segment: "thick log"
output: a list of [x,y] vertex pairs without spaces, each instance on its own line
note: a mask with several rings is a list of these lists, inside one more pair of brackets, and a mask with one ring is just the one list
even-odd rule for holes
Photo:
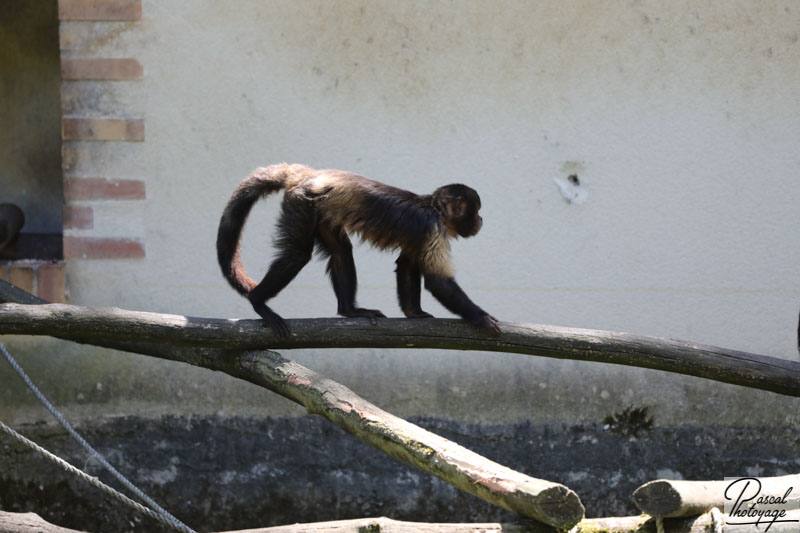
[[[232,531],[224,533],[362,533],[366,531],[373,533],[410,533],[414,532],[431,533],[560,533],[556,529],[532,522],[507,524],[493,523],[460,524],[403,522],[384,518],[375,518],[292,525]],[[584,519],[573,528],[569,533],[713,533],[711,516],[707,514],[699,517],[669,519],[663,520],[663,528],[660,532],[655,519],[647,516],[615,517]]]
[[[423,523],[398,521],[382,517],[374,518],[300,524],[223,532],[226,533],[362,533],[366,531],[374,533],[559,533],[555,528],[534,522],[505,524],[497,523]],[[655,519],[644,516],[584,519],[570,533],[659,533]],[[19,514],[0,511],[0,533],[82,533],[76,530],[63,528],[49,523],[32,513]],[[706,515],[689,519],[668,519],[663,522],[663,533],[708,533],[713,522],[710,516]],[[774,533],[789,533],[785,529]]]
[[364,400],[342,385],[320,376],[314,372],[273,352],[258,351],[236,355],[224,371],[272,390],[305,406],[308,412],[322,415],[343,429],[391,456],[432,474],[465,491],[507,509],[561,529],[569,529],[583,518],[584,509],[576,493],[562,485],[530,477],[493,462],[467,449],[384,411]]
[[228,531],[223,533],[361,533],[367,532],[372,533],[558,533],[557,529],[534,522],[523,524],[479,523],[427,523],[399,521],[383,517],[312,523],[307,523],[232,531]]
[[800,362],[675,340],[604,331],[539,325],[502,323],[500,337],[490,338],[459,320],[443,319],[379,319],[375,327],[365,319],[297,319],[288,321],[292,329],[292,336],[279,338],[259,320],[219,319],[130,311],[114,308],[89,308],[57,304],[34,306],[3,304],[0,308],[0,333],[38,335],[48,335],[70,340],[93,339],[133,342],[151,342],[245,350],[261,349],[332,348],[370,347],[375,348],[427,348],[496,351],[635,366],[694,376],[773,392],[790,396],[800,396]]
[[722,481],[674,481],[661,479],[649,482],[637,488],[633,494],[634,503],[643,513],[657,517],[673,517],[696,516],[704,513],[715,507],[722,509],[724,502],[723,495],[725,488]]
[[[469,533],[558,533],[557,529],[534,522],[505,524],[497,523],[426,523],[398,521],[382,517],[280,526],[223,532],[225,533],[364,533]],[[722,523],[716,523],[709,512],[697,517],[663,519],[661,532],[657,524],[658,519],[644,516],[583,519],[570,533],[711,533],[715,532],[715,526],[723,526],[731,517],[721,514],[716,517]],[[0,533],[81,533],[80,531],[53,526],[33,513],[18,514],[0,511]],[[769,533],[797,533],[798,522],[778,522],[770,526]],[[767,527],[763,524],[757,528],[753,526],[730,525],[728,530],[746,533],[763,533]],[[795,512],[789,519],[800,518]]]
[[13,513],[0,510],[0,533],[83,533],[76,530],[65,528],[49,523],[34,513]]
[[[739,495],[744,494],[743,498],[762,496],[773,498],[786,498],[788,510],[800,508],[800,475],[788,475],[786,476],[755,478],[745,478],[734,484],[735,479],[718,481],[693,481],[660,479],[646,483],[635,490],[633,496],[634,502],[641,511],[651,516],[670,517],[696,516],[706,512],[715,507],[722,510],[733,505]],[[748,480],[752,480],[749,486],[745,486]],[[792,489],[788,494],[787,489]]]

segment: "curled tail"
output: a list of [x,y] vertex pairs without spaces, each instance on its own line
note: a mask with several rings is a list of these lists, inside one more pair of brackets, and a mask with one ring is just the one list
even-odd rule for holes
[[287,178],[287,165],[282,164],[258,168],[240,183],[232,194],[225,207],[220,221],[216,243],[218,260],[224,276],[232,287],[242,295],[246,295],[258,284],[248,276],[242,264],[239,251],[242,231],[248,215],[254,203],[262,197],[276,192],[284,188]]

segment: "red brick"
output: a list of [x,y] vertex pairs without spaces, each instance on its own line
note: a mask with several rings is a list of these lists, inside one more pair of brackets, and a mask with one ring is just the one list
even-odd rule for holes
[[109,58],[93,58],[79,59],[61,58],[61,77],[65,80],[134,80],[142,77],[143,71],[141,64],[136,59],[128,58],[113,59]]
[[140,259],[145,257],[145,252],[143,244],[137,240],[121,238],[100,238],[86,237],[64,236],[64,259]]
[[62,224],[64,229],[93,229],[93,208],[86,206],[68,205],[64,205],[62,212]]
[[141,0],[58,0],[58,11],[60,20],[116,21],[141,20]]
[[97,178],[65,178],[64,183],[64,196],[66,201],[116,200],[140,200],[146,198],[145,183],[139,180],[132,180]]
[[37,274],[37,296],[52,303],[64,303],[64,271],[63,264],[43,264],[38,267]]
[[86,118],[64,117],[62,121],[62,139],[66,141],[144,141],[144,120],[140,118],[136,119],[104,118]]
[[34,270],[32,265],[14,265],[10,265],[9,280],[10,283],[28,292],[33,294],[33,290]]

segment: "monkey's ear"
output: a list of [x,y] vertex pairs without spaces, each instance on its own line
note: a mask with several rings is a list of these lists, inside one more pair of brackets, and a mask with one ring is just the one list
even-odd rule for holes
[[463,217],[466,213],[468,203],[464,197],[459,195],[454,198],[452,202],[454,213],[455,216],[459,218]]
[[433,194],[433,203],[435,208],[445,217],[452,217],[454,214],[456,197],[452,196],[445,191],[444,188],[440,188]]

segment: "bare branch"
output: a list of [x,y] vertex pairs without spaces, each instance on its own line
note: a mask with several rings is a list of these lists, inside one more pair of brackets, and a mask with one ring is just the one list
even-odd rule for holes
[[48,335],[70,340],[96,343],[99,341],[151,342],[245,350],[260,349],[332,348],[359,347],[386,348],[426,348],[494,351],[635,366],[694,376],[773,392],[790,396],[800,396],[800,362],[682,341],[605,331],[527,324],[502,323],[499,338],[490,338],[459,320],[439,319],[380,319],[375,327],[365,319],[297,319],[288,321],[293,333],[289,338],[278,337],[259,320],[215,319],[130,311],[114,308],[87,308],[58,304],[35,306],[0,304],[0,333]]

